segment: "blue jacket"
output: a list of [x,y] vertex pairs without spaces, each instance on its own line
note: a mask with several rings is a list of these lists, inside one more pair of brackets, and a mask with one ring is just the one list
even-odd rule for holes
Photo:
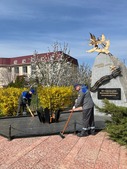
[[22,99],[29,100],[31,100],[32,94],[31,95],[28,91],[24,91],[23,93],[22,91]]

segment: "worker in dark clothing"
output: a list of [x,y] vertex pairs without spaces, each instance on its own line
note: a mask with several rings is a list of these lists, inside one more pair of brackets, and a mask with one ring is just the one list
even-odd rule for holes
[[30,91],[26,91],[22,92],[22,93],[19,98],[18,106],[17,115],[18,117],[21,113],[22,111],[24,116],[25,114],[26,116],[27,112],[26,108],[27,110],[26,103],[29,107],[31,103],[32,94],[36,93],[35,92],[35,90],[34,89],[30,89]]
[[80,137],[87,136],[89,135],[87,134],[91,134],[93,135],[95,134],[95,130],[94,115],[94,103],[91,96],[90,92],[87,86],[86,85],[76,84],[75,83],[74,87],[77,92],[78,90],[78,96],[74,106],[73,107],[73,112],[75,109],[76,108],[81,106],[82,108],[82,120],[83,126],[81,132],[76,135]]

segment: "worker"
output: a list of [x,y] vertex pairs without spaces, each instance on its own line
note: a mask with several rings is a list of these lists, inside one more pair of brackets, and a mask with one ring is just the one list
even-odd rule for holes
[[31,103],[31,100],[32,96],[35,92],[35,90],[33,89],[28,90],[30,91],[23,91],[19,98],[18,105],[17,115],[18,117],[21,113],[22,111],[23,113],[23,115],[27,115],[27,109],[26,111],[27,108],[26,103],[29,107]]
[[80,84],[76,84],[75,83],[74,88],[78,93],[78,96],[76,101],[75,104],[72,109],[73,109],[74,112],[77,107],[82,107],[82,126],[83,124],[81,131],[76,135],[80,137],[87,136],[90,134],[94,135],[95,134],[95,130],[94,113],[94,103],[89,90],[87,86],[85,85]]

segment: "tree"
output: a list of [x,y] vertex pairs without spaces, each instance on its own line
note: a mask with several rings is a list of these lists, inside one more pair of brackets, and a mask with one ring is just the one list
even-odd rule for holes
[[[38,57],[38,52],[37,54],[36,50],[33,56],[32,63],[31,63],[33,70],[32,74],[32,78],[37,79],[39,79],[39,83],[40,83],[45,86],[66,86],[71,85],[69,84],[73,82],[73,77],[74,77],[73,73],[77,67],[77,66],[72,63],[72,59],[67,52],[67,45],[64,45],[64,48],[62,49],[59,43],[54,43],[53,48],[53,52],[49,51],[43,59]],[[52,56],[51,54],[52,52]]]
[[14,82],[10,82],[8,85],[8,87],[12,87],[21,88],[25,87],[26,83],[25,76],[23,75],[21,76],[17,76]]
[[87,64],[84,63],[80,65],[79,66],[77,73],[77,82],[81,84],[85,84],[89,86],[91,85],[91,78],[92,72],[90,66]]
[[12,74],[10,70],[11,70],[10,67],[3,67],[1,68],[0,69],[0,77],[2,84],[6,85],[4,86],[8,85],[8,82],[9,84],[12,80],[13,79]]
[[68,45],[66,44],[65,43],[63,47],[60,46],[62,45],[57,42],[52,45],[53,50],[51,52],[50,48],[49,51],[44,58],[40,58],[36,50],[35,52],[34,52],[31,64],[32,72],[31,80],[32,79],[38,79],[38,82],[45,86],[68,86],[73,85],[73,84],[78,82],[82,83],[86,83],[89,84],[91,73],[89,66],[84,64],[78,67],[78,63],[77,65],[73,63],[73,58],[68,54],[70,54],[70,50],[68,50]]

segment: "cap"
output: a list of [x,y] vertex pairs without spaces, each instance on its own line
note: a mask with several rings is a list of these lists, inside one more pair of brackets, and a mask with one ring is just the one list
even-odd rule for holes
[[80,84],[74,84],[75,85],[73,85],[75,89],[76,87],[82,85]]
[[33,95],[35,92],[35,90],[34,89],[30,89],[30,90],[32,93]]

